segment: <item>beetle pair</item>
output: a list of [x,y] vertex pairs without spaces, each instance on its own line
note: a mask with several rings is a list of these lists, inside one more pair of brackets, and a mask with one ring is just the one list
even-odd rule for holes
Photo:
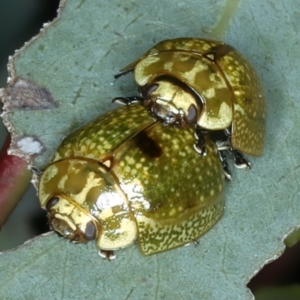
[[41,177],[39,189],[41,205],[47,209],[51,227],[65,237],[77,242],[84,242],[95,239],[100,250],[111,251],[128,246],[138,238],[142,253],[147,255],[174,248],[195,240],[209,230],[222,217],[224,176],[230,179],[225,153],[230,152],[233,156],[237,167],[251,167],[239,152],[257,156],[263,154],[266,106],[260,82],[253,68],[234,48],[221,42],[203,39],[182,38],[160,42],[138,60],[122,70],[120,75],[133,71],[135,80],[139,87],[140,96],[114,99],[128,105],[115,110],[80,128],[65,139]]

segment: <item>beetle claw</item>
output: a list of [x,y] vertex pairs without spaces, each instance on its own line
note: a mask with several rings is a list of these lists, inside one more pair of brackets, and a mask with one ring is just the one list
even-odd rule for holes
[[223,166],[223,170],[225,177],[225,178],[227,181],[231,181],[232,178],[231,173],[230,173],[228,168]]
[[119,104],[126,105],[130,105],[134,103],[142,103],[144,100],[144,98],[137,96],[133,96],[129,97],[117,97],[113,99],[112,98],[112,102],[115,102]]
[[99,256],[100,256],[104,259],[108,260],[109,261],[116,259],[116,255],[115,255],[114,251],[105,250],[101,250],[98,252]]
[[195,133],[194,134],[196,141],[194,145],[194,148],[197,153],[201,156],[206,156],[207,154],[205,142],[204,136],[202,131],[196,129]]
[[196,240],[193,240],[193,243],[195,247],[200,243]]
[[201,156],[202,156],[202,157],[207,155],[205,144],[203,145],[204,144],[199,144],[197,141],[194,145],[194,148],[197,153]]
[[222,164],[224,174],[227,181],[231,181],[232,177],[230,172],[229,169],[227,159],[224,153],[222,152],[224,151],[218,151],[219,157]]
[[244,169],[246,168],[251,169],[251,165],[249,161],[245,158],[244,157],[239,151],[231,149],[230,151],[233,155],[234,157],[234,161],[236,168],[240,169]]

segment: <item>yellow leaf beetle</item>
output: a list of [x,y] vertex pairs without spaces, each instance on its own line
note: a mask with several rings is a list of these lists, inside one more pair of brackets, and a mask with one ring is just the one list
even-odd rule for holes
[[80,128],[66,138],[56,152],[53,159],[43,172],[39,184],[39,197],[41,205],[47,210],[50,226],[63,236],[75,242],[86,242],[94,239],[98,248],[108,252],[128,246],[138,239],[142,253],[148,255],[178,247],[194,241],[209,230],[221,217],[224,206],[224,175],[217,149],[210,139],[205,137],[207,155],[202,157],[193,149],[194,137],[192,128],[183,129],[164,126],[162,122],[151,117],[141,104],[136,104],[116,109]]
[[[193,38],[178,38],[160,42],[144,54],[141,58],[124,68],[116,77],[134,71],[134,78],[139,87],[140,97],[115,98],[114,100],[124,104],[130,104],[137,101],[143,102],[145,106],[153,115],[162,120],[166,124],[179,127],[192,126],[195,130],[196,141],[194,147],[201,156],[206,154],[204,135],[208,133],[216,141],[227,178],[231,179],[223,151],[228,151],[233,154],[235,165],[239,168],[250,167],[250,163],[245,159],[239,151],[251,155],[258,156],[262,154],[264,146],[266,115],[266,104],[260,81],[254,69],[240,53],[231,46],[219,41]],[[214,133],[218,133],[216,139]]]

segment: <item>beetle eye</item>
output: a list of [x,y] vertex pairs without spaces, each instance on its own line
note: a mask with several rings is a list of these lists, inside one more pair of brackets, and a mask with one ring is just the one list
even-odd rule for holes
[[186,117],[188,125],[189,124],[196,124],[197,122],[197,107],[196,109],[195,105],[190,105],[188,109],[187,117]]
[[156,89],[157,91],[157,89],[159,85],[157,83],[153,83],[142,87],[140,87],[140,92],[143,96],[146,99],[150,98],[150,96]]
[[95,239],[96,235],[96,227],[95,225],[91,220],[87,225],[85,230],[84,237],[87,240],[91,240]]
[[50,209],[57,204],[59,200],[59,197],[55,196],[51,198],[50,198],[47,203],[46,206],[46,210],[48,211],[52,210]]

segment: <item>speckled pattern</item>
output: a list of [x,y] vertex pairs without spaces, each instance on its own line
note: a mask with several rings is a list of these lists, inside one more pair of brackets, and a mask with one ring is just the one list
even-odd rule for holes
[[[266,114],[266,105],[263,90],[256,72],[243,56],[232,47],[222,42],[204,39],[184,38],[162,41],[148,51],[138,60],[122,70],[125,71],[133,69],[135,74],[135,79],[138,85],[142,86],[153,83],[163,74],[177,79],[192,88],[196,93],[195,100],[187,95],[186,99],[177,96],[181,87],[173,85],[174,95],[172,105],[182,109],[186,117],[189,106],[200,102],[197,123],[201,129],[218,130],[232,127],[232,136],[231,143],[234,148],[250,155],[262,155],[264,145]],[[153,93],[153,101],[160,103],[160,99],[169,99],[169,83],[167,88],[160,87],[157,92]],[[161,86],[165,82],[159,82]]]
[[255,71],[242,55],[236,51],[232,51],[220,59],[219,64],[223,71],[231,87],[234,94],[234,116],[232,130],[232,144],[235,148],[251,155],[261,155],[263,151],[264,143],[266,120],[266,105],[263,90],[259,79]]
[[90,158],[97,159],[109,156],[112,151],[123,144],[129,137],[134,135],[144,128],[153,123],[153,119],[150,117],[148,112],[144,110],[139,106],[131,106],[129,109],[124,111],[124,106],[107,113],[75,131],[66,138],[58,149],[53,161],[66,157],[75,156],[83,156]]
[[[142,252],[147,255],[174,248],[193,241],[209,230],[221,217],[224,205],[224,177],[222,167],[216,149],[210,140],[206,140],[207,156],[201,157],[194,150],[193,145],[195,141],[192,129],[182,129],[166,126],[151,117],[142,105],[137,104],[117,109],[80,128],[64,140],[57,152],[52,164],[45,170],[40,182],[40,200],[43,206],[54,196],[58,196],[60,200],[51,208],[51,219],[61,220],[53,223],[62,233],[80,241],[84,241],[85,234],[92,221],[97,229],[96,241],[99,248],[107,250],[115,250],[129,245],[138,237]],[[70,234],[71,229],[77,233]]]

